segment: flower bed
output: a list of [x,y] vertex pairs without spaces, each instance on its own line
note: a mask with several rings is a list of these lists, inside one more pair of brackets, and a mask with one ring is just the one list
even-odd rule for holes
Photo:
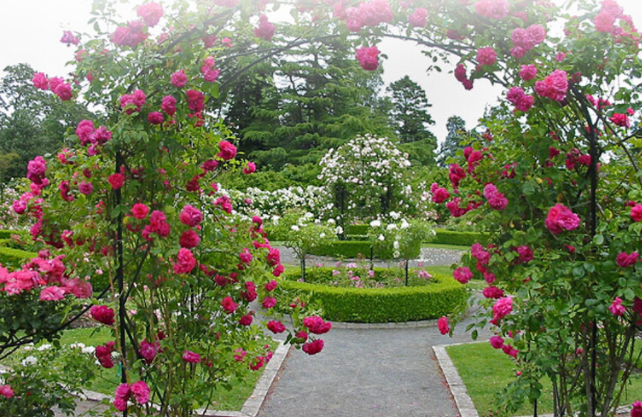
[[[405,286],[405,271],[401,268],[383,268],[377,267],[370,269],[368,263],[350,263],[344,264],[338,261],[336,267],[325,267],[319,266],[306,269],[305,283],[324,285],[345,288],[393,288]],[[409,272],[408,286],[414,287],[431,285],[437,282],[433,279],[433,275],[423,268],[411,268]],[[286,279],[300,281],[301,274],[299,268],[294,268],[286,270]]]
[[[429,285],[387,288],[345,288],[327,285],[319,283],[297,282],[297,273],[287,273],[288,280],[281,281],[280,291],[289,292],[293,298],[300,297],[312,303],[318,303],[323,309],[325,318],[331,321],[373,323],[415,321],[421,320],[434,319],[464,310],[467,297],[465,287],[446,275],[434,274]],[[314,276],[315,267],[310,269],[307,276]]]

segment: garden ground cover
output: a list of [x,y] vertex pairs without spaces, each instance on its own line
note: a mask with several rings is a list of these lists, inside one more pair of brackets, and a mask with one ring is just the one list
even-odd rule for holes
[[[517,368],[514,361],[500,350],[496,350],[488,343],[470,343],[460,345],[448,346],[446,350],[457,370],[480,416],[498,416],[496,409],[496,395],[504,389],[514,378]],[[642,372],[634,372],[630,378],[630,384],[621,403],[626,404],[639,399],[642,395]],[[538,413],[543,414],[553,412],[551,382],[546,378],[542,382],[544,393],[543,399],[538,402]],[[520,416],[532,414],[532,405],[525,403],[514,415]]]
[[[261,376],[264,368],[259,371],[249,373],[245,378],[231,380],[229,390],[220,385],[214,392],[212,396],[215,400],[214,409],[236,411],[242,409],[245,402],[252,393],[256,384]],[[63,332],[60,341],[61,347],[80,343],[87,347],[100,345],[114,339],[110,331],[103,327],[70,329]],[[100,367],[97,377],[85,389],[112,396],[121,381],[117,366],[110,369]],[[9,366],[32,355],[33,350],[23,350],[20,354],[11,357],[4,361],[4,365]],[[272,349],[276,348],[277,342],[272,342]],[[46,342],[37,345],[43,346]]]

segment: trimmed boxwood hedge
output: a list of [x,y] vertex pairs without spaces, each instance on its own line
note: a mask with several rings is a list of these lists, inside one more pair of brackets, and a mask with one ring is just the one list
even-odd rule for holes
[[28,240],[32,239],[28,231],[20,230],[0,230],[0,239],[9,239],[14,235],[19,235],[24,239],[28,238]]
[[[341,241],[337,240],[329,243],[317,246],[310,251],[310,255],[327,256],[337,258],[356,258],[361,257],[370,259],[371,241]],[[374,257],[377,259],[392,259],[393,257],[392,251],[379,250],[374,252]]]
[[0,247],[0,264],[4,267],[18,268],[19,267],[26,262],[31,259],[38,256],[36,253],[24,251],[19,249],[15,249],[6,247]]
[[355,225],[347,225],[346,227],[345,234],[348,235],[368,235],[368,234],[370,227],[368,224],[357,224]]
[[484,244],[488,242],[489,236],[481,233],[448,231],[444,229],[435,229],[436,236],[431,241],[431,243],[446,244],[455,245],[470,246],[477,242]]
[[280,285],[281,291],[307,295],[310,301],[322,305],[324,319],[332,321],[370,323],[399,322],[435,319],[448,314],[464,311],[467,296],[465,287],[450,277],[442,275],[434,275],[435,283],[425,286],[380,289],[360,288],[343,288],[292,281],[281,281]]

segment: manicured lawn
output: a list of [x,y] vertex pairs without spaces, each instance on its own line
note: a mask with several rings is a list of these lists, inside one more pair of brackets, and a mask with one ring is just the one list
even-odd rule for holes
[[447,249],[452,250],[464,251],[468,251],[470,250],[470,246],[453,245],[449,244],[431,243],[422,243],[421,246],[423,248]]
[[[517,369],[513,360],[500,350],[495,350],[487,343],[474,343],[447,347],[446,350],[458,371],[476,408],[481,416],[487,415],[496,409],[495,402],[496,395],[514,379]],[[626,404],[641,398],[642,394],[642,374],[632,374],[630,385],[624,396],[621,404]],[[550,380],[546,378],[542,382],[544,389],[544,395],[538,402],[538,414],[552,413],[552,390]],[[532,405],[527,402],[514,415],[520,416],[527,415],[532,415]]]
[[[243,379],[230,380],[231,390],[221,387],[215,389],[212,397],[216,402],[213,409],[234,411],[241,410],[245,402],[252,392],[262,373],[262,371],[248,373]],[[68,345],[76,343],[81,343],[88,347],[101,345],[113,339],[109,330],[103,327],[73,329],[64,331],[61,337],[61,345]],[[87,389],[109,395],[113,395],[120,382],[120,378],[117,367],[109,369],[100,367],[100,371],[97,378],[90,383]],[[34,351],[23,351],[3,361],[6,365],[11,366],[12,362],[21,360],[25,357],[32,355]],[[277,342],[271,342],[273,350],[278,346]]]

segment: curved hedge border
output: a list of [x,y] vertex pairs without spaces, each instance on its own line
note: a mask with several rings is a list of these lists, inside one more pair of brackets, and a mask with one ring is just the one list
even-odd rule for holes
[[386,289],[352,288],[342,288],[284,280],[279,284],[282,290],[302,294],[306,294],[311,302],[318,302],[323,308],[323,318],[331,321],[371,323],[398,322],[414,321],[438,318],[442,316],[463,311],[466,303],[466,291],[465,287],[450,277],[442,275],[435,275],[436,283],[427,286],[391,288]]
[[[327,256],[337,258],[356,258],[361,257],[370,259],[371,244],[372,245],[370,241],[344,241],[336,240],[328,243],[320,245],[310,250],[310,255]],[[377,259],[392,259],[393,255],[391,251],[385,251],[375,251],[373,256]]]

